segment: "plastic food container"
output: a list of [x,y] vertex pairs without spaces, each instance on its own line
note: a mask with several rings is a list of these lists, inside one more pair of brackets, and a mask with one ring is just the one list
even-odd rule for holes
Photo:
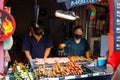
[[97,66],[100,67],[106,67],[107,62],[107,58],[103,57],[99,57],[97,61]]

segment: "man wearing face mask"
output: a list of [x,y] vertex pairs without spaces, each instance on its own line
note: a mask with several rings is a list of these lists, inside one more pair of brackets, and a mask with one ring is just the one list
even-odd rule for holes
[[25,35],[22,42],[22,49],[25,53],[25,54],[28,59],[28,60],[35,59],[44,58],[44,59],[48,57],[50,53],[50,51],[53,45],[52,46],[52,41],[50,36],[48,32],[45,32],[45,29],[44,31],[42,23],[39,19],[37,25],[34,20],[31,24],[31,28],[28,34]]
[[68,39],[63,42],[66,44],[60,44],[60,46],[59,46],[61,49],[64,48],[65,52],[67,55],[68,56],[82,56],[88,58],[90,58],[90,53],[89,52],[90,48],[88,43],[86,39],[82,37],[83,31],[83,30],[80,26],[76,26],[73,31],[73,37]]

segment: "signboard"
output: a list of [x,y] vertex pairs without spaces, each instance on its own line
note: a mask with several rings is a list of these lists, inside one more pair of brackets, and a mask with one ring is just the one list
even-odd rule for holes
[[67,10],[68,9],[82,5],[90,4],[93,3],[91,4],[96,3],[99,1],[97,0],[57,0],[58,3],[64,2],[66,6]]
[[15,22],[14,17],[13,19],[12,15],[5,11],[0,9],[0,41],[4,41],[5,40],[11,36],[12,36],[13,32],[14,33],[16,25]]
[[115,0],[114,3],[114,51],[120,51],[120,0]]

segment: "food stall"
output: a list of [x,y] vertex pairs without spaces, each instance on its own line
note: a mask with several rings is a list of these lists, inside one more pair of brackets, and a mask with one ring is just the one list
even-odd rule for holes
[[24,65],[23,63],[18,63],[16,60],[13,66],[12,65],[8,71],[8,76],[7,74],[6,79],[15,80],[13,79],[22,80],[22,79],[29,80],[34,80],[32,79],[39,80],[60,80],[81,79],[89,79],[93,77],[106,76],[112,75],[113,74],[113,70],[111,66],[107,64],[108,65],[101,63],[102,60],[102,62],[106,61],[104,59],[100,59],[98,63],[99,63],[99,68],[96,63],[97,62],[90,61],[85,58],[77,56],[69,56],[71,57],[66,57],[58,58],[60,57],[52,58],[47,58],[46,60],[42,59],[39,60],[39,65],[38,63],[36,64],[35,60],[31,60],[30,62],[31,66],[30,69],[28,65]]
[[[101,58],[100,57],[97,61],[95,60],[89,60],[85,58],[76,56],[73,56],[69,57],[64,57],[58,58],[60,57],[50,58],[45,59],[47,60],[41,59],[39,64],[35,64],[35,60],[31,60],[30,63],[30,68],[28,64],[18,63],[16,60],[13,65],[13,66],[10,67],[7,72],[6,75],[3,75],[5,79],[6,80],[16,80],[14,79],[20,80],[24,80],[22,79],[29,80],[39,80],[43,79],[44,80],[60,80],[77,79],[85,79],[93,77],[106,76],[112,75],[113,73],[113,67],[112,69],[111,65],[107,64],[107,59]],[[111,9],[110,10],[110,29],[113,29],[112,19],[111,19],[113,15],[113,5],[112,0],[110,0],[109,2],[108,0]],[[110,40],[114,41],[113,40],[113,33],[112,35],[113,30],[110,30]],[[111,50],[113,50],[113,44],[110,43],[111,47],[110,45],[110,52],[112,52]],[[99,64],[98,65],[99,61],[103,61],[104,64]],[[73,6],[78,5],[76,6],[81,5],[76,3],[75,5]],[[5,56],[0,56],[3,57]]]

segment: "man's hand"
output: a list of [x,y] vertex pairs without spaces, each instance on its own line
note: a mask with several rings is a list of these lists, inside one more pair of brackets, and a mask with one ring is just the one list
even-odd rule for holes
[[36,58],[35,60],[35,64],[39,65],[40,64],[45,64],[45,60],[44,59]]

